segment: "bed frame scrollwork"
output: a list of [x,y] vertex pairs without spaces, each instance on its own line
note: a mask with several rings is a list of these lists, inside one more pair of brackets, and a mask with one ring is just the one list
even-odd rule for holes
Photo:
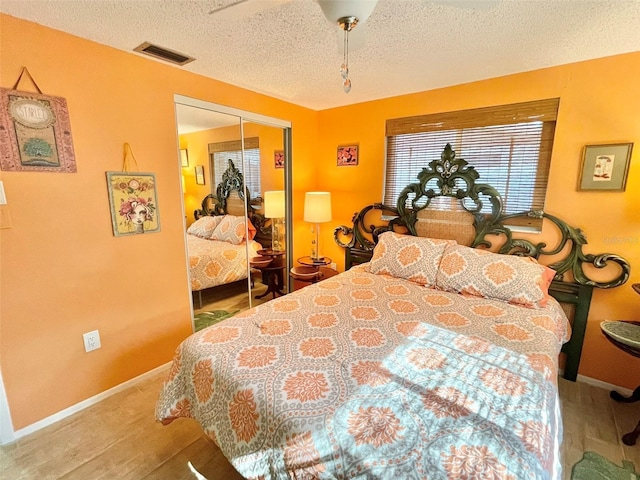
[[196,220],[204,216],[215,216],[227,214],[229,199],[232,193],[237,192],[238,197],[246,204],[247,210],[247,215],[251,222],[257,230],[255,240],[261,244],[264,248],[271,248],[271,226],[265,226],[266,218],[261,214],[257,212],[253,206],[253,202],[257,201],[261,204],[261,198],[251,199],[250,192],[244,185],[244,180],[243,175],[231,159],[228,159],[228,167],[223,173],[221,182],[217,185],[216,194],[209,194],[205,196],[201,204],[202,208],[194,210],[194,217]]
[[[541,211],[529,211],[516,214],[504,214],[503,201],[497,190],[490,185],[476,182],[481,176],[465,159],[457,158],[451,146],[447,143],[439,159],[433,160],[417,175],[418,181],[406,186],[402,191],[395,207],[377,203],[366,206],[352,217],[352,226],[341,225],[334,230],[334,238],[337,244],[345,249],[345,269],[370,260],[379,235],[386,231],[397,231],[414,235],[418,234],[416,227],[422,211],[430,207],[433,199],[445,197],[457,199],[462,211],[472,215],[475,236],[469,246],[479,248],[486,248],[502,254],[529,256],[538,260],[542,257],[554,257],[554,262],[547,266],[557,271],[549,292],[560,302],[573,307],[572,338],[562,349],[567,354],[564,377],[575,381],[579,364],[590,302],[593,288],[613,288],[624,284],[629,278],[631,264],[621,256],[611,253],[605,253],[596,255],[583,252],[583,246],[587,244],[586,237],[579,228],[573,227],[557,217]],[[548,247],[544,240],[536,243],[520,236],[518,231],[509,227],[516,218],[542,218],[546,226],[552,224],[560,235],[557,245]],[[589,276],[584,269],[584,264],[600,269],[617,264],[617,272],[607,281],[597,280]],[[488,202],[490,206],[490,213],[483,212],[483,206]]]

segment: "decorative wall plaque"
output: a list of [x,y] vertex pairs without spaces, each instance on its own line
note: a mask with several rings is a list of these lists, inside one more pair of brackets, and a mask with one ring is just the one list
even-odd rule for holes
[[114,236],[122,236],[156,232],[160,232],[160,226],[156,188],[156,181],[154,173],[126,172],[106,172],[111,212],[112,224]]
[[0,88],[0,169],[7,171],[41,171],[71,173],[76,172],[76,165],[67,106],[65,98],[44,95],[33,81],[39,93],[26,92],[16,90],[24,72],[31,76],[24,67],[18,80],[12,89]]

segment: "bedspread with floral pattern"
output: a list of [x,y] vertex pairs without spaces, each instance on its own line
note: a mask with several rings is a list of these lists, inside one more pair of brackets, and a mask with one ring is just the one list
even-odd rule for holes
[[192,335],[179,346],[157,405],[156,418],[166,424],[179,417],[194,417],[239,472],[248,479],[378,478],[383,479],[542,479],[559,477],[559,441],[561,434],[557,388],[557,359],[562,343],[569,337],[569,325],[559,305],[552,299],[544,309],[531,309],[491,300],[438,291],[402,279],[370,273],[362,266],[266,303]]
[[[193,235],[187,234],[187,240],[191,285],[191,290],[196,291],[229,283],[247,278],[247,255],[245,242],[235,245],[228,242],[201,238]],[[258,256],[257,251],[262,248],[259,243],[251,241],[249,248],[249,257]]]

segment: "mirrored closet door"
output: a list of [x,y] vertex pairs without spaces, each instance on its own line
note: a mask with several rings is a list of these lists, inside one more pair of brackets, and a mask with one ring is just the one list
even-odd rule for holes
[[287,293],[291,243],[285,231],[291,229],[286,220],[286,212],[290,210],[290,126],[288,122],[176,95],[176,117],[180,149],[179,159],[182,181],[189,277],[196,330],[209,322],[214,323],[220,319]]
[[252,210],[249,214],[257,233],[254,239],[262,247],[257,251],[258,256],[250,260],[252,278],[251,289],[252,304],[257,304],[288,293],[288,274],[286,248],[286,204],[285,173],[286,157],[285,153],[283,128],[248,120],[243,118],[242,127],[245,141],[244,162],[246,170],[245,179],[253,199],[248,208]]

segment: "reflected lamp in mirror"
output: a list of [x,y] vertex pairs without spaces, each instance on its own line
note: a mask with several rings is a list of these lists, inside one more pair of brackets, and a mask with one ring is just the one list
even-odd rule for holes
[[321,260],[319,245],[319,237],[320,223],[330,222],[332,218],[331,199],[331,192],[308,192],[305,194],[304,215],[304,221],[314,224],[315,235],[312,241],[311,258],[315,261]]
[[189,166],[188,153],[187,149],[180,149],[180,154],[181,166],[183,167],[187,167]]
[[264,217],[272,219],[272,251],[285,251],[284,227],[285,207],[285,193],[282,189],[278,191],[266,191],[264,194]]

